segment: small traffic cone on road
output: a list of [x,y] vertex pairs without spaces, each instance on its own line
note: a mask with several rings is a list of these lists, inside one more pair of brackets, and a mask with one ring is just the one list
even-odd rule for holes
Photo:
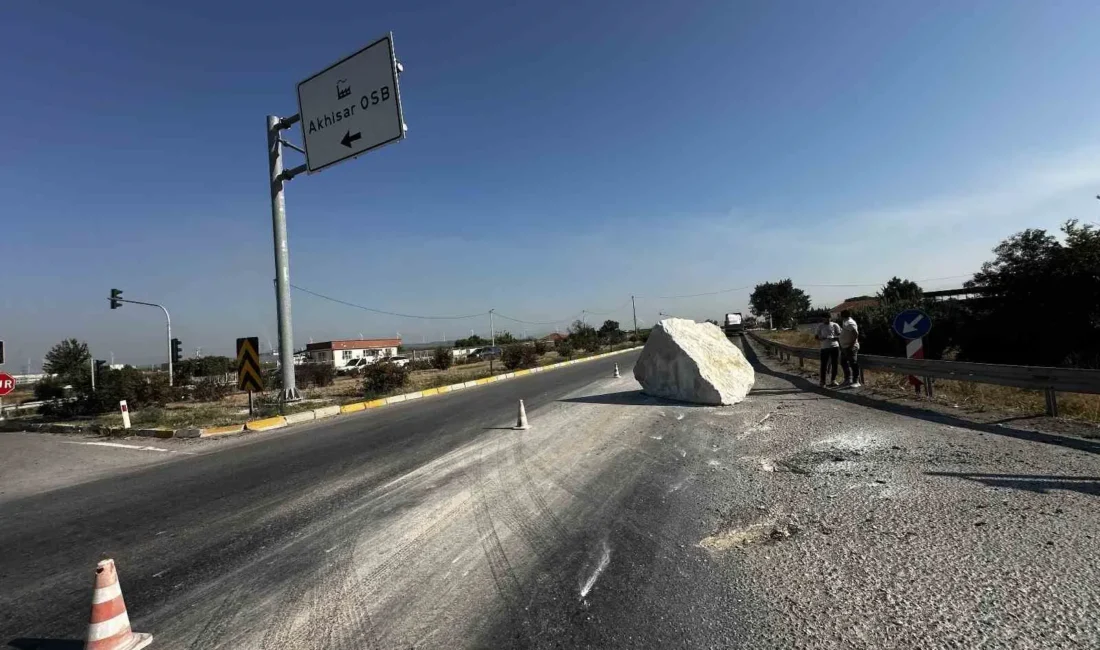
[[615,363],[614,366],[614,373],[613,377],[615,378],[619,378],[621,377],[619,367],[617,363]]
[[519,400],[517,423],[514,429],[519,430],[527,430],[531,428],[528,422],[523,400]]
[[116,571],[115,563],[111,558],[99,562],[95,571],[96,576],[90,620],[86,637],[85,650],[138,650],[149,645],[153,639],[152,635],[132,632]]

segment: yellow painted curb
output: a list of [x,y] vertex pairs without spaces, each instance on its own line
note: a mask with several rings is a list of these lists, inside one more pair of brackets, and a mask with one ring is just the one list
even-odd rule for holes
[[421,396],[425,397],[439,394],[440,390],[439,388],[431,388],[433,389],[428,389],[421,391]]
[[408,393],[404,394],[405,400],[407,401],[421,398],[423,395],[423,391],[415,391],[417,392]]
[[199,437],[209,437],[213,436],[240,433],[245,429],[244,425],[227,425],[227,426],[211,427],[202,429]]
[[385,398],[368,401],[365,404],[365,408],[370,409],[377,408],[383,406],[387,403]]
[[287,423],[284,417],[279,416],[246,422],[245,428],[251,431],[263,431],[271,429],[285,427]]
[[475,380],[475,384],[478,385],[483,385],[489,383],[490,383],[491,379],[489,378],[483,378]]
[[514,376],[518,377],[527,375],[531,373],[531,369],[522,369],[524,370],[519,370],[514,373]]
[[358,403],[347,404],[341,406],[341,413],[350,413],[360,411],[364,409],[366,403],[362,402],[356,402]]
[[443,386],[435,389],[437,395],[438,394],[443,394],[451,391],[451,387],[449,386]]

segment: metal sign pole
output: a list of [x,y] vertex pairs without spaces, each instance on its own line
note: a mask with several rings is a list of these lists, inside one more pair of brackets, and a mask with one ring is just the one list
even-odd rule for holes
[[290,290],[289,283],[289,252],[283,187],[285,180],[283,165],[283,152],[280,131],[298,122],[298,115],[284,120],[270,114],[267,118],[267,137],[275,264],[279,345],[279,353],[282,377],[282,399],[285,403],[302,399],[295,382]]
[[493,375],[493,365],[495,350],[495,329],[493,321],[493,309],[490,309],[489,314],[490,318],[491,336],[491,345],[489,358],[490,362],[490,374]]
[[638,328],[636,312],[635,298],[632,294],[631,298],[634,326],[635,342],[637,343],[639,337],[638,332]]

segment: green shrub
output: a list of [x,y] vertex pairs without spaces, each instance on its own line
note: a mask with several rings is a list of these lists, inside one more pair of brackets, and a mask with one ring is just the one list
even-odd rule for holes
[[64,382],[58,378],[53,376],[44,378],[35,384],[34,389],[35,400],[48,401],[61,398],[65,396]]
[[441,346],[436,348],[433,353],[432,364],[435,368],[444,371],[449,369],[454,363],[454,357],[452,351]]
[[380,361],[367,367],[363,372],[363,393],[368,396],[385,394],[400,389],[408,383],[409,377],[409,371],[407,367],[400,366],[388,361]]
[[572,343],[568,340],[558,341],[555,349],[560,356],[567,359],[571,357],[574,351]]
[[521,343],[516,343],[502,347],[501,360],[504,366],[510,370],[533,367],[537,365],[538,355],[535,350],[534,346]]
[[199,401],[219,401],[228,395],[233,389],[233,385],[220,383],[212,378],[204,378],[197,383],[191,393],[194,400]]
[[323,387],[331,385],[334,383],[336,373],[333,365],[325,363],[316,363],[314,364],[308,364],[310,376],[314,385],[318,387]]
[[435,368],[434,364],[434,360],[430,359],[420,358],[421,359],[410,360],[406,367],[410,372],[412,371],[431,370]]
[[537,355],[543,355],[547,353],[549,348],[545,340],[537,339],[534,342],[534,348]]

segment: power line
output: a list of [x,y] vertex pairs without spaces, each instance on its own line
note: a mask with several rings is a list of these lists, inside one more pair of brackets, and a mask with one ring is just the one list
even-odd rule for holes
[[[753,285],[693,294],[669,296],[635,296],[640,299],[661,300],[700,297],[753,289]],[[885,282],[876,282],[874,283],[819,284],[810,284],[794,283],[794,287],[819,288],[850,288],[883,286]],[[972,277],[973,273],[969,274],[920,279],[913,281],[917,283],[929,282]]]
[[699,297],[739,291],[745,290],[753,288],[752,286],[745,286],[743,287],[733,288],[701,293],[670,296],[643,296],[639,295],[635,297],[641,299],[660,300]]
[[627,306],[632,304],[628,301],[621,305],[608,311],[602,311],[584,310],[584,313],[601,316],[614,314],[622,310]]
[[370,312],[375,313],[406,318],[429,320],[462,320],[487,316],[489,312],[480,312],[475,314],[460,316],[431,316],[406,314],[367,307],[332,297],[293,284],[289,284],[292,288],[325,300]]
[[[544,321],[531,321],[523,320],[507,316],[499,312],[494,310],[494,316],[518,323],[532,325],[545,325],[556,324],[566,322],[570,322],[577,319],[579,315],[563,319]],[[593,313],[585,311],[581,313]]]

